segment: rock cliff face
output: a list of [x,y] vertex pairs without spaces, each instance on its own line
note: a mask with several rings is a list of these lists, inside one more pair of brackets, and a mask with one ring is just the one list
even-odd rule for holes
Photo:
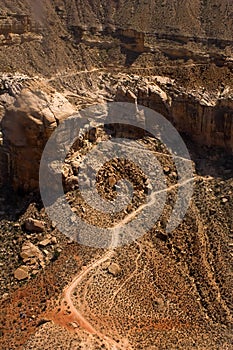
[[[11,103],[7,106],[1,122],[1,126],[3,137],[0,150],[1,169],[4,169],[1,173],[0,182],[4,183],[9,180],[15,189],[20,189],[24,191],[32,190],[38,188],[39,165],[43,149],[50,135],[60,121],[74,113],[74,109],[65,97],[52,89],[40,84],[36,89],[37,83],[33,83],[33,91],[29,85],[33,82],[27,83],[26,78],[24,83],[27,87],[20,86],[20,77],[12,82],[15,89],[18,88],[16,95],[10,97]],[[7,99],[6,95],[5,103]]]
[[20,34],[27,33],[25,32],[31,31],[32,27],[30,19],[31,18],[27,15],[21,15],[14,14],[10,15],[2,16],[0,18],[0,34],[3,35],[8,35],[9,33]]
[[[100,71],[92,77],[92,86],[85,85],[86,101],[91,104],[99,102],[101,97],[103,103],[107,100],[136,103],[153,109],[160,113],[174,124],[178,131],[186,135],[199,144],[210,146],[220,147],[229,152],[233,152],[233,90],[229,88],[222,91],[221,93],[185,88],[176,83],[173,79],[162,76],[152,76],[145,78],[134,75],[104,73]],[[8,91],[1,95],[0,101],[5,102],[1,125],[2,139],[2,146],[0,146],[0,154],[3,172],[1,178],[2,184],[9,178],[15,189],[22,189],[26,191],[38,189],[38,176],[40,159],[46,142],[54,129],[62,120],[75,113],[76,109],[75,105],[85,106],[85,97],[83,101],[82,92],[74,94],[75,98],[72,105],[63,94],[58,92],[43,81],[37,82],[24,77],[12,78],[7,77],[4,81],[5,86],[8,86]],[[66,93],[67,97],[72,96],[72,92]],[[88,78],[84,77],[84,81]]]
[[41,35],[37,33],[38,29],[36,23],[33,23],[29,15],[25,14],[9,14],[0,16],[0,46],[20,45],[26,42],[35,41],[41,41],[42,37]]
[[233,91],[225,90],[221,94],[217,93],[193,90],[186,90],[163,77],[151,77],[151,79],[145,79],[144,84],[140,83],[135,90],[135,80],[127,80],[127,87],[123,87],[118,88],[116,96],[117,101],[134,102],[135,100],[140,104],[160,112],[164,116],[173,123],[180,132],[186,134],[198,143],[209,146],[214,146],[221,147],[230,152],[233,152]]
[[161,113],[173,123],[179,131],[186,134],[194,140],[202,144],[221,147],[228,151],[232,152],[232,117],[233,113],[232,92],[233,47],[232,43],[233,21],[233,2],[216,0],[209,2],[198,0],[157,1],[55,0],[44,0],[40,2],[13,0],[3,0],[1,4],[0,23],[0,72],[1,76],[0,97],[0,162],[1,168],[0,183],[5,183],[8,179],[17,188],[28,190],[38,187],[38,170],[41,153],[49,136],[59,121],[85,105],[107,100],[118,101],[129,101],[147,106]]
[[121,42],[122,47],[123,47],[131,51],[135,51],[136,52],[141,53],[145,52],[145,34],[142,32],[137,32],[136,30],[130,29],[120,29],[117,31],[117,35]]

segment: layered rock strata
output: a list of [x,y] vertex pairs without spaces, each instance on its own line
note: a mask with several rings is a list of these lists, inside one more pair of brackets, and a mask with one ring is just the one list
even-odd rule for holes
[[[174,80],[166,77],[154,76],[143,78],[137,75],[115,74],[98,73],[93,79],[93,83],[86,92],[86,102],[81,91],[77,95],[71,92],[61,93],[50,87],[42,80],[38,82],[32,79],[15,77],[2,79],[2,86],[6,87],[1,96],[1,103],[2,107],[0,159],[1,163],[1,184],[6,183],[9,179],[15,189],[21,189],[25,191],[33,190],[38,188],[38,177],[40,160],[45,145],[50,135],[60,122],[77,111],[76,105],[80,108],[86,104],[94,104],[102,100],[102,104],[105,100],[134,103],[148,107],[160,113],[172,123],[180,133],[185,134],[199,144],[223,148],[229,152],[233,152],[233,93],[231,89],[226,87],[221,93],[217,91],[208,91],[202,88],[198,89],[190,89],[179,86]],[[67,100],[72,96],[72,104]]]

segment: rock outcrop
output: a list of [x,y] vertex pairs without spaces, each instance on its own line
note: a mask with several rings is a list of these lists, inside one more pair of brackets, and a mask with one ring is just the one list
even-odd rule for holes
[[116,33],[118,38],[120,39],[122,47],[123,47],[131,51],[137,52],[140,53],[145,52],[145,33],[136,31],[137,30],[131,29],[118,29]]
[[[190,89],[180,86],[171,78],[159,76],[152,76],[148,78],[143,78],[136,75],[122,75],[102,74],[92,79],[96,87],[94,92],[93,85],[89,87],[93,101],[87,100],[93,104],[102,96],[102,100],[110,99],[114,101],[136,103],[148,107],[160,113],[174,124],[178,131],[187,135],[196,142],[204,145],[221,147],[229,152],[233,152],[233,93],[230,87],[224,89],[221,93],[202,89]],[[3,138],[0,154],[2,171],[1,182],[4,183],[9,178],[15,189],[21,189],[25,191],[33,190],[38,188],[38,179],[40,159],[45,145],[52,132],[61,121],[75,113],[75,107],[68,101],[64,95],[47,86],[42,82],[30,82],[26,80],[20,83],[16,80],[4,85],[9,89],[0,99],[5,102],[5,111],[2,118],[1,126]],[[76,94],[76,102],[84,100],[81,92],[80,96]],[[97,90],[100,85],[106,89]]]
[[[73,107],[64,96],[52,89],[48,89],[45,85],[38,85],[34,81],[33,90],[28,81],[24,84],[28,87],[23,88],[15,94],[11,93],[14,96],[9,97],[9,91],[7,97],[11,103],[9,104],[5,101],[5,112],[1,122],[1,128],[3,136],[3,143],[0,149],[0,158],[2,161],[2,168],[4,172],[0,180],[3,182],[10,181],[15,189],[21,189],[25,191],[32,190],[38,188],[39,167],[42,151],[49,137],[59,122],[74,113]],[[11,86],[11,91],[15,89]],[[2,99],[4,99],[4,95],[1,95]]]
[[0,16],[0,35],[7,35],[11,33],[18,34],[22,34],[24,33],[32,30],[32,24],[29,15],[11,14],[10,16],[9,14],[5,16]]
[[220,95],[218,92],[192,89],[188,90],[163,77],[152,77],[149,79],[141,79],[135,90],[135,79],[133,78],[119,84],[116,95],[116,100],[122,102],[135,102],[155,110],[160,113],[173,123],[178,131],[187,135],[197,142],[204,145],[221,147],[233,153],[233,91],[229,88],[224,90]]
[[38,34],[38,29],[35,23],[34,24],[28,14],[17,14],[9,14],[0,16],[0,46],[19,45],[23,43],[32,41],[36,41],[40,42],[42,39],[42,35]]

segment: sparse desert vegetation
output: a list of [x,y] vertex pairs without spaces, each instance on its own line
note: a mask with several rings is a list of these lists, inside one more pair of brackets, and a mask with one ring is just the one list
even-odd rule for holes
[[[45,0],[40,2],[13,0],[2,0],[0,7],[0,231],[1,349],[6,350],[57,350],[151,350],[155,349],[184,350],[232,350],[232,294],[233,228],[232,224],[233,164],[233,74],[232,20],[233,8],[231,1],[174,0],[164,1]],[[170,233],[166,229],[180,189],[180,175],[169,149],[148,131],[123,124],[109,124],[97,126],[76,140],[68,152],[62,168],[62,179],[65,196],[73,215],[64,219],[64,224],[74,224],[77,216],[88,225],[102,228],[119,227],[134,220],[146,204],[151,188],[150,182],[143,170],[129,159],[112,158],[99,169],[96,178],[96,189],[103,201],[113,201],[117,196],[119,180],[127,178],[133,185],[133,199],[119,212],[112,214],[102,212],[94,207],[94,200],[87,203],[80,188],[78,174],[86,155],[96,149],[100,143],[123,137],[133,141],[132,153],[143,146],[160,164],[166,187],[157,194],[166,192],[164,207],[154,225],[136,239],[137,233],[133,229],[127,245],[117,247],[120,235],[105,248],[86,246],[64,235],[44,207],[39,190],[39,170],[42,153],[50,135],[71,115],[78,116],[78,111],[96,104],[106,105],[112,102],[132,103],[136,111],[141,105],[159,113],[173,124],[182,137],[190,154],[190,159],[181,159],[193,167],[194,186],[192,198],[183,221]],[[55,186],[54,177],[48,177],[47,181],[50,186]],[[158,209],[162,204],[162,195],[156,197]],[[55,201],[61,214],[59,198]],[[91,238],[91,229],[84,234]]]

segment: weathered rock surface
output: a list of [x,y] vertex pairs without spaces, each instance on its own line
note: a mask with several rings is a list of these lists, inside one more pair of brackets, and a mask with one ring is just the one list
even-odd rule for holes
[[45,247],[51,243],[51,240],[49,239],[45,239],[39,242],[39,244],[40,246]]
[[22,247],[21,253],[20,254],[21,258],[25,260],[25,261],[31,258],[35,258],[39,260],[43,260],[43,255],[39,248],[35,246],[35,245],[30,242],[26,242]]
[[140,79],[132,77],[131,78],[121,82],[118,85],[116,96],[117,101],[135,103],[135,97],[131,94],[136,81],[136,90],[134,87],[134,93],[136,96],[137,103],[155,110],[160,113],[173,123],[179,132],[183,132],[199,143],[211,146],[221,147],[231,152],[233,151],[233,89],[225,88],[221,94],[217,91],[205,91],[205,89],[185,89],[175,83],[168,82],[161,80],[161,77],[153,77]]
[[[10,168],[14,169],[13,173],[6,171],[9,179],[15,189],[20,188],[24,190],[35,189],[38,187],[39,166],[42,151],[49,137],[59,122],[74,113],[74,109],[65,97],[53,89],[49,89],[43,84],[38,84],[34,82],[33,87],[30,87],[29,81],[23,82],[17,83],[17,79],[12,85],[12,80],[4,78],[4,83],[8,88],[7,96],[11,96],[10,103],[5,103],[5,112],[1,122],[1,127],[4,139],[2,148],[0,150],[2,162],[7,162],[4,168],[9,170]],[[1,99],[5,97],[3,93]]]
[[33,232],[43,232],[44,228],[45,230],[45,226],[44,222],[30,218],[26,220],[25,225],[26,230]]
[[[178,82],[168,77],[158,76],[143,77],[131,74],[101,74],[93,78],[92,86],[85,85],[89,103],[94,104],[101,98],[115,101],[135,103],[148,107],[160,113],[166,118],[171,121],[178,131],[187,135],[197,142],[204,145],[221,147],[232,153],[233,147],[233,90],[231,86],[226,85],[221,92],[215,90],[180,86]],[[15,189],[22,189],[26,191],[37,189],[40,159],[45,145],[56,126],[66,118],[75,113],[75,106],[70,103],[63,94],[45,85],[45,81],[37,82],[29,82],[27,78],[11,77],[11,79],[4,78],[2,85],[5,86],[6,92],[0,97],[4,110],[1,123],[2,135],[2,145],[0,149],[0,157],[2,172],[2,178],[0,182],[4,183],[6,179],[10,179]],[[81,90],[75,97],[74,103],[82,106],[83,94]],[[74,188],[79,180],[74,176],[70,181],[70,187]],[[98,86],[105,86],[100,90]]]
[[29,274],[28,272],[29,270],[27,266],[20,266],[14,273],[15,278],[20,281],[21,280],[23,280],[29,278]]
[[116,263],[111,263],[109,267],[108,268],[109,273],[116,277],[116,276],[120,275],[121,271],[121,270],[120,266]]

